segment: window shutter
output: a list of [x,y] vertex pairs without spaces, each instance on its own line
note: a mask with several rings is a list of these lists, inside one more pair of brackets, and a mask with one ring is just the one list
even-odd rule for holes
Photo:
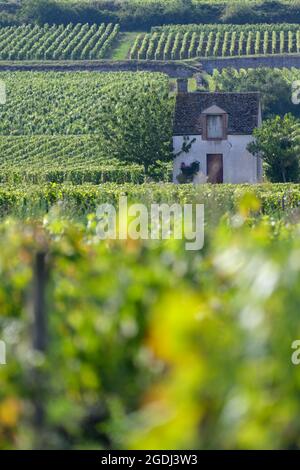
[[224,134],[223,127],[224,122],[223,121],[223,116],[221,115],[208,115],[207,120],[207,134],[209,139],[222,139]]

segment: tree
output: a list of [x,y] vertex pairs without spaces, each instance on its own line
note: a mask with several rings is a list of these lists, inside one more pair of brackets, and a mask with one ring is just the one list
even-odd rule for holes
[[98,133],[101,138],[99,142],[105,141],[107,146],[106,152],[124,162],[136,163],[144,166],[145,173],[148,174],[151,167],[159,161],[164,162],[172,159],[172,119],[173,101],[168,98],[168,80],[162,75],[158,75],[155,79],[149,74],[145,73],[136,75],[136,80],[126,82],[126,80],[109,83],[106,87],[106,93],[101,94],[101,103],[97,110],[96,118]]
[[238,72],[233,69],[228,69],[220,73],[215,73],[211,76],[206,77],[209,83],[209,87],[211,91],[246,92],[251,92],[253,91],[260,92],[263,115],[265,119],[278,115],[283,116],[287,113],[291,113],[296,116],[300,116],[300,107],[293,104],[291,100],[291,83],[285,77],[282,71],[265,68],[258,68],[256,69],[243,69]]
[[297,119],[289,113],[282,118],[278,116],[272,119],[266,120],[260,128],[255,129],[254,133],[255,141],[248,145],[248,150],[257,157],[261,157],[265,163],[266,176],[273,182],[299,182],[299,155],[297,145],[294,136],[295,129],[298,123]]
[[246,3],[242,2],[237,2],[235,3],[228,3],[225,7],[221,17],[221,21],[225,23],[229,23],[244,24],[259,22],[259,15],[253,7]]
[[56,23],[65,23],[64,12],[64,7],[59,4],[53,0],[24,0],[21,5],[21,7],[18,16],[20,21],[26,23],[36,23],[42,25],[45,23],[53,24]]

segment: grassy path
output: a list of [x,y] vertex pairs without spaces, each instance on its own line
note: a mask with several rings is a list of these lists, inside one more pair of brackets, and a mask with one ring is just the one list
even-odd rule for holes
[[127,59],[130,50],[138,33],[136,32],[122,32],[124,33],[120,33],[119,38],[112,50],[111,50],[108,58],[114,60],[120,60]]

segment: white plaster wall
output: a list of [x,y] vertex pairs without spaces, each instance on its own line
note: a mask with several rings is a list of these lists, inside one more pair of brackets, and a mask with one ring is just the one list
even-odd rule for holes
[[[190,140],[196,139],[188,153],[183,153],[174,159],[173,176],[173,182],[178,183],[176,176],[180,173],[181,162],[185,162],[188,166],[194,161],[200,161],[200,173],[194,177],[194,183],[206,183],[207,177],[206,158],[207,154],[223,154],[223,179],[224,183],[256,183],[260,181],[261,177],[261,161],[247,151],[247,144],[254,140],[252,135],[229,135],[227,140],[217,141],[203,141],[201,136],[189,136]],[[174,136],[173,140],[174,154],[180,152],[184,140],[183,136]]]

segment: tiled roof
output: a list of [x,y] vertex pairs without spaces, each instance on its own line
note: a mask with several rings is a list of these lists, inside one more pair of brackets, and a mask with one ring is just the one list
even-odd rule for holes
[[218,106],[227,112],[228,116],[228,134],[234,134],[238,135],[243,134],[250,135],[258,124],[259,108],[259,93],[252,92],[250,93],[223,93],[196,92],[192,93],[181,93],[177,95],[174,122],[173,135],[198,135],[202,134],[201,123],[202,125],[201,113],[212,106]]

